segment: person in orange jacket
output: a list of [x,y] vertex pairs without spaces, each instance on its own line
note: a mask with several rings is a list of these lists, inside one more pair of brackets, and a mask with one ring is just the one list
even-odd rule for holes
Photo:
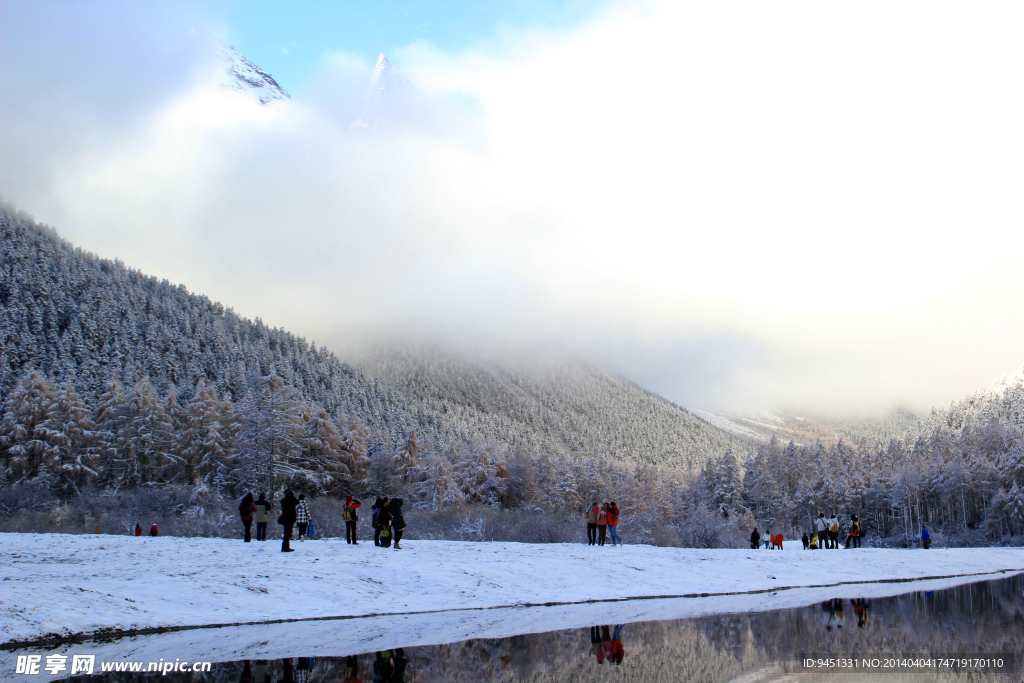
[[617,526],[619,514],[619,509],[614,501],[609,504],[607,516],[608,533],[613,546],[617,544],[621,546],[623,542],[617,533]]

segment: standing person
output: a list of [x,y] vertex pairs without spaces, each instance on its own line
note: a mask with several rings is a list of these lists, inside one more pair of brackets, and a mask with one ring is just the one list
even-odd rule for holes
[[751,549],[758,549],[760,541],[760,535],[756,527],[755,527],[752,532],[750,539]]
[[142,526],[141,528],[141,523],[137,523],[134,534],[137,537],[141,537],[143,533]]
[[845,547],[847,549],[851,547],[851,543],[855,549],[857,546],[857,540],[859,533],[859,521],[856,515],[851,515],[851,521],[848,533],[848,536]]
[[838,549],[839,529],[839,523],[835,512],[833,511],[828,521],[829,538],[832,549]]
[[306,503],[304,494],[300,494],[298,504],[296,508],[296,523],[298,527],[298,540],[303,541],[311,519],[307,503]]
[[818,549],[825,547],[827,543],[827,526],[823,512],[819,512],[819,516],[815,521],[815,528],[819,541]]
[[770,529],[766,528],[766,531],[764,537],[764,543],[765,549],[771,549],[771,539],[772,535],[771,534]]
[[256,506],[251,492],[247,492],[240,503],[239,508],[240,517],[244,527],[244,542],[251,542],[251,528],[253,521],[253,516],[256,510]]
[[603,546],[605,545],[607,530],[607,522],[608,504],[604,503],[601,507],[598,513],[597,525],[598,531],[598,545]]
[[401,549],[400,543],[406,523],[401,509],[404,501],[400,498],[396,498],[391,500],[388,506],[388,511],[391,517],[391,523],[394,539],[394,549]]
[[617,544],[621,547],[622,541],[617,533],[617,526],[619,515],[619,509],[613,500],[608,506],[607,520],[608,531],[613,547]]
[[380,531],[376,522],[378,514],[380,509],[387,504],[387,497],[383,498],[378,496],[375,502],[371,508],[371,525],[374,530],[374,542],[375,546],[380,546]]
[[361,506],[361,502],[350,495],[346,497],[346,502],[343,508],[343,517],[346,524],[346,542],[349,544],[358,544],[357,539],[357,522],[359,519],[357,511]]
[[266,532],[268,523],[273,506],[272,502],[267,500],[265,493],[261,492],[258,499],[255,503],[256,509],[254,513],[254,518],[256,525],[256,541],[267,541]]
[[297,516],[296,509],[299,503],[290,489],[287,489],[281,502],[281,514],[277,521],[283,526],[282,552],[291,552],[295,549],[290,548],[290,542],[292,535],[292,529],[296,521]]
[[375,528],[379,533],[379,547],[391,547],[392,528],[391,530],[392,516],[389,507],[389,499],[385,497],[382,505],[378,510],[375,519]]
[[808,535],[806,532],[804,532],[801,540],[802,540],[803,549],[805,550],[809,549],[809,543],[810,543]]
[[586,514],[587,524],[587,529],[588,545],[592,546],[597,543],[597,521],[599,513],[599,505],[595,502],[588,510]]
[[153,524],[151,527],[148,535],[152,537],[157,537],[159,532],[158,533],[158,528],[156,524]]
[[930,535],[926,527],[923,525],[921,535],[922,542],[922,546],[925,550],[930,548]]

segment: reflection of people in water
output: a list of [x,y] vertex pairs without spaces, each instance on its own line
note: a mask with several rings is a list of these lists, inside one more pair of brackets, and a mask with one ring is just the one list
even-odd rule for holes
[[346,661],[344,671],[344,683],[362,683],[361,679],[359,679],[359,673],[358,656],[351,655],[346,657]]
[[283,669],[282,676],[279,683],[295,683],[295,680],[293,666],[291,657],[282,660]]
[[252,672],[250,662],[246,660],[238,683],[252,683],[253,679],[252,676]]
[[295,660],[295,669],[296,683],[307,683],[309,679],[310,674],[314,661],[312,658],[304,657],[300,657]]
[[611,659],[612,651],[612,638],[611,638],[609,626],[605,625],[601,627],[601,648],[605,659]]
[[833,627],[841,629],[844,623],[843,602],[841,599],[833,599],[822,603],[823,616],[822,616],[824,628],[828,631],[831,631]]
[[851,601],[854,613],[857,619],[857,626],[862,628],[866,625],[867,609],[867,605],[863,599],[856,599]]
[[621,632],[623,627],[621,624],[615,626],[612,636],[611,645],[611,654],[610,661],[615,664],[621,665],[625,654],[621,638]]
[[375,682],[390,683],[404,683],[406,669],[408,665],[408,660],[402,648],[378,652],[374,661],[373,668]]
[[254,669],[254,683],[271,683],[271,678],[269,662],[266,660],[257,660]]
[[604,663],[604,655],[601,646],[601,635],[599,626],[594,626],[590,628],[591,649],[589,654],[596,656],[598,664]]

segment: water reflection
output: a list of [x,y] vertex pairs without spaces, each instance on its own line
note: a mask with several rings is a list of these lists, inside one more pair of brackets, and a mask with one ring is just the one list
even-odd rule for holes
[[[479,639],[450,644],[391,649],[354,656],[257,660],[215,664],[211,673],[178,678],[173,675],[103,679],[110,682],[120,680],[267,683],[473,681],[571,681],[759,681],[788,680],[862,680],[871,676],[823,673],[800,664],[807,659],[869,658],[882,656],[997,655],[1016,660],[1017,668],[1024,662],[1024,574],[1007,579],[971,584],[945,590],[909,593],[895,597],[867,599],[832,599],[804,608],[666,621],[595,625],[591,627],[495,639]],[[932,669],[923,674],[880,674],[878,680],[1020,680],[1021,667],[1014,673],[943,672],[941,676]]]

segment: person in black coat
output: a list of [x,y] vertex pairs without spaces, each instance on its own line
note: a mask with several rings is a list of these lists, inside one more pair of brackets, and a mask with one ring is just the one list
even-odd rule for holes
[[758,549],[760,542],[761,537],[757,529],[758,528],[754,528],[751,535],[750,539],[751,545],[751,549]]
[[401,509],[404,501],[400,498],[396,498],[391,500],[388,506],[388,511],[390,512],[392,520],[391,521],[394,538],[394,546],[396,550],[401,548],[399,544],[406,524]]
[[290,548],[290,542],[293,527],[296,522],[297,515],[296,510],[299,502],[290,489],[285,491],[284,497],[281,501],[281,506],[282,512],[278,522],[283,526],[283,531],[282,552],[291,552],[294,550]]
[[375,530],[380,534],[379,547],[390,547],[393,535],[392,522],[392,515],[388,503],[388,499],[384,498],[385,503],[377,512],[375,519]]
[[377,517],[379,512],[382,507],[386,506],[388,499],[384,498],[378,496],[371,509],[371,525],[374,530],[374,546],[380,546],[380,528],[377,524]]

